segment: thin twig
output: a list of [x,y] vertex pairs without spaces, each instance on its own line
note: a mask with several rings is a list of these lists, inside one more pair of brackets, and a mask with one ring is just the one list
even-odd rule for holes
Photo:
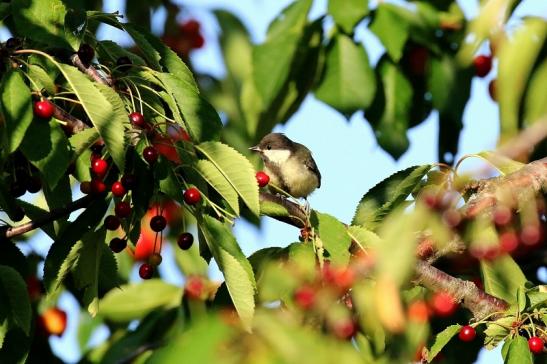
[[73,65],[77,67],[80,71],[86,74],[96,82],[102,84],[110,86],[114,85],[111,78],[107,78],[100,73],[96,68],[91,65],[87,66],[83,63],[76,52],[70,58]]

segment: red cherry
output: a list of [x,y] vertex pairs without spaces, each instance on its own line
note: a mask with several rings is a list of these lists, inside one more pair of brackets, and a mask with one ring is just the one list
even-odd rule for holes
[[27,287],[27,291],[31,300],[31,301],[35,301],[39,299],[41,297],[43,290],[42,283],[36,276],[32,275],[28,276],[25,280]]
[[411,72],[416,76],[423,76],[425,73],[429,55],[427,48],[421,46],[417,46],[410,49],[408,55],[408,65]]
[[333,326],[332,330],[335,336],[343,340],[348,340],[356,334],[357,330],[357,325],[353,320],[349,319],[344,319],[346,320],[336,321]]
[[535,354],[541,354],[543,351],[544,347],[544,343],[541,338],[534,336],[528,340],[528,345],[531,352]]
[[502,233],[499,237],[499,243],[500,247],[503,252],[510,253],[514,252],[517,248],[519,243],[518,237],[514,231],[507,231]]
[[127,240],[116,237],[111,240],[109,244],[110,249],[115,253],[118,253],[122,251],[126,248],[127,244]]
[[153,164],[156,162],[159,156],[159,155],[155,147],[151,146],[147,146],[149,147],[144,148],[143,153],[143,157],[148,163],[152,165]]
[[154,272],[154,268],[151,264],[145,263],[141,265],[139,269],[139,276],[143,279],[148,279],[152,278]]
[[97,195],[104,194],[102,193],[106,192],[106,188],[107,188],[104,182],[98,179],[92,179],[90,183],[91,189],[92,194]]
[[153,231],[158,232],[162,231],[166,227],[167,223],[166,218],[160,215],[158,215],[153,217],[152,218],[150,221],[150,226]]
[[123,201],[119,201],[115,206],[115,212],[116,216],[120,218],[124,218],[128,217],[131,213],[131,208],[129,203]]
[[34,115],[42,119],[49,119],[53,116],[55,109],[54,105],[49,101],[47,100],[41,100],[43,101],[38,101],[34,103],[33,112],[34,110]]
[[536,224],[528,224],[524,226],[523,226],[521,231],[520,234],[520,239],[522,243],[528,246],[532,246],[535,245],[540,242],[541,238],[541,229],[540,225]]
[[512,216],[512,212],[510,208],[504,205],[498,205],[495,209],[492,216],[492,219],[496,226],[503,226],[507,225],[511,222]]
[[193,19],[190,19],[184,23],[180,24],[180,29],[181,33],[195,34],[199,32],[200,28],[200,24],[197,20]]
[[86,181],[82,182],[81,181],[80,187],[80,191],[84,194],[89,194],[92,192],[91,183],[92,182]]
[[192,246],[194,239],[193,235],[190,233],[186,232],[181,234],[177,240],[177,243],[181,250],[188,250]]
[[458,306],[453,297],[449,294],[445,292],[436,292],[430,300],[430,304],[433,310],[437,316],[442,317],[448,317],[455,313],[458,307]]
[[113,195],[117,197],[123,197],[126,193],[127,192],[122,182],[121,181],[117,181],[113,183],[111,189]]
[[108,169],[108,164],[106,160],[98,158],[100,159],[95,159],[92,163],[92,172],[97,176],[101,178],[105,175]]
[[142,128],[146,125],[146,122],[144,118],[143,114],[142,114],[138,112],[133,112],[129,114],[129,119],[132,125]]
[[194,49],[198,49],[203,47],[205,43],[205,41],[204,37],[200,34],[197,34],[191,37],[191,47]]
[[77,52],[78,56],[83,64],[88,66],[93,59],[94,57],[94,50],[89,44],[83,43],[82,43],[79,48]]
[[117,230],[120,226],[120,222],[119,218],[113,215],[109,215],[105,218],[104,223],[104,224],[107,230],[113,230],[111,231]]
[[47,335],[52,335],[61,336],[64,332],[66,328],[67,324],[67,316],[66,312],[56,307],[54,307],[46,310],[40,315],[38,323]]
[[122,177],[121,182],[123,186],[127,190],[132,190],[136,185],[136,178],[134,175],[130,174],[127,174]]
[[267,186],[270,180],[270,177],[266,173],[262,171],[258,171],[256,174],[256,179],[258,184],[260,188]]
[[459,339],[465,342],[469,342],[474,340],[476,336],[476,332],[474,328],[468,325],[461,327],[459,334]]
[[294,300],[296,304],[300,307],[305,310],[312,308],[315,302],[316,296],[316,291],[313,287],[309,286],[303,286],[299,288],[294,292]]
[[409,320],[415,322],[419,323],[423,323],[428,322],[430,313],[428,306],[423,300],[418,300],[413,302],[408,306],[407,313]]
[[203,280],[200,276],[191,276],[190,278],[189,276],[185,285],[184,292],[185,296],[191,299],[202,299],[204,294],[204,290],[205,286]]
[[492,65],[492,57],[489,55],[480,55],[476,57],[475,57],[473,61],[475,69],[475,72],[478,77],[484,77],[491,71]]
[[201,195],[200,191],[196,188],[195,187],[191,187],[185,191],[183,196],[186,203],[190,205],[194,205],[200,202],[201,200]]

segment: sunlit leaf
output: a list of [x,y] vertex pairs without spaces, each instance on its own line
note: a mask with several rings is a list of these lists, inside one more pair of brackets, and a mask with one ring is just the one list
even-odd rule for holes
[[8,149],[10,153],[16,150],[22,141],[28,128],[31,124],[33,120],[32,102],[30,90],[26,84],[21,71],[10,71],[5,74],[2,80],[1,86],[0,97],[2,104],[2,110],[5,122],[5,126],[7,131],[7,137]]

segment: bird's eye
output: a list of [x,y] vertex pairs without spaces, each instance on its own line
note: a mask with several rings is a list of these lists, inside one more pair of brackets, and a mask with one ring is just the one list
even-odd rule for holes
[[271,146],[269,143],[266,148],[269,150],[271,150]]

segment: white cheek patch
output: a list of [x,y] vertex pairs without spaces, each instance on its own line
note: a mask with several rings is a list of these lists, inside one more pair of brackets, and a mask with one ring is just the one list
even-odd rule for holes
[[287,161],[291,154],[290,150],[264,150],[263,153],[269,161],[270,161],[277,164],[281,164]]

